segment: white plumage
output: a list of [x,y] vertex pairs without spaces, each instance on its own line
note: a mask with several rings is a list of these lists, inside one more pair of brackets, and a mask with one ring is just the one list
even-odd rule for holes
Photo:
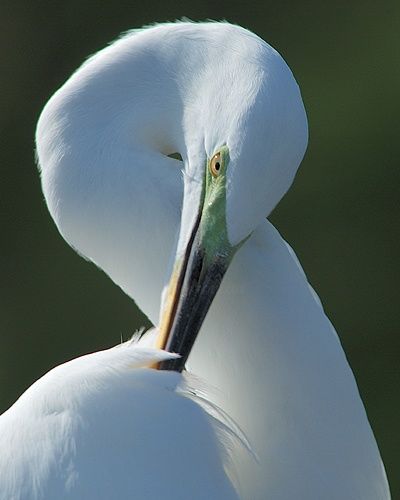
[[90,354],[56,367],[32,385],[0,419],[0,500],[76,500],[147,499],[174,498],[179,500],[213,498],[236,499],[237,495],[223,468],[227,458],[220,436],[222,426],[189,397],[186,378],[176,372],[156,371],[146,367],[157,361],[175,356],[130,341],[110,349]]
[[[240,497],[249,500],[344,500],[387,500],[390,496],[383,464],[352,374],[336,334],[293,252],[266,218],[292,182],[307,145],[307,121],[299,89],[286,63],[274,49],[249,31],[224,23],[184,23],[161,25],[127,35],[88,60],[49,101],[40,118],[37,131],[37,148],[45,197],[51,214],[63,236],[75,249],[103,269],[156,324],[161,306],[161,294],[172,271],[173,261],[180,262],[190,242],[190,236],[202,194],[205,168],[219,147],[229,148],[229,164],[226,171],[226,203],[224,207],[228,245],[233,246],[247,238],[233,259],[189,357],[190,370],[218,389],[209,399],[237,422],[248,438],[260,460],[254,464],[239,445],[233,447],[233,461],[237,468]],[[101,467],[111,470],[119,448],[102,457]],[[177,479],[172,476],[162,498],[178,498],[174,490]],[[143,454],[143,448],[132,445],[122,453]],[[154,472],[165,465],[156,453],[153,457]],[[79,474],[90,482],[92,469],[81,468]],[[174,152],[180,152],[183,163],[167,156]],[[160,381],[176,375],[148,375]],[[116,470],[119,481],[126,480],[126,497],[130,482]],[[138,411],[131,403],[125,398],[127,411]],[[186,497],[193,498],[200,492],[195,487]],[[132,471],[132,481],[141,481]]]

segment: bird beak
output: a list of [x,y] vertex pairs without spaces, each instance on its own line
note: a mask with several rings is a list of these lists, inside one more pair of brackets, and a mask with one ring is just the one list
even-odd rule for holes
[[[226,167],[229,160],[227,148],[223,147],[207,164],[205,179],[200,189],[185,183],[184,201],[182,216],[180,238],[172,274],[164,296],[161,312],[161,319],[156,347],[180,354],[180,358],[162,361],[157,368],[168,370],[182,371],[200,329],[234,254],[238,247],[232,247],[228,240],[226,222]],[[214,177],[210,170],[210,163],[217,155],[220,160],[218,176]],[[195,202],[197,210],[192,210]]]

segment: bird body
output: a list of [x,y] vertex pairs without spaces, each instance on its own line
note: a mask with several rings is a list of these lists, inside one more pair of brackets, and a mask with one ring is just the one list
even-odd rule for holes
[[[200,500],[207,498],[236,499],[237,495],[224,469],[224,451],[214,419],[189,397],[184,376],[175,372],[161,372],[146,368],[153,362],[172,357],[174,355],[129,341],[111,349],[90,354],[56,367],[31,386],[10,409],[0,417],[0,500],[89,500],[174,498],[184,500],[189,497]],[[159,469],[154,465],[163,462],[163,467]]]
[[[48,102],[39,121],[36,140],[44,194],[51,214],[63,236],[77,251],[103,269],[135,301],[155,325],[160,321],[168,339],[183,329],[182,323],[198,316],[195,303],[192,316],[183,314],[194,283],[203,302],[208,290],[201,280],[214,268],[226,274],[208,314],[188,358],[189,369],[217,389],[209,398],[238,424],[248,438],[259,460],[255,465],[240,446],[233,446],[232,459],[237,468],[240,497],[249,500],[338,499],[387,500],[390,496],[384,468],[353,377],[338,338],[293,252],[266,218],[289,187],[305,151],[307,140],[307,121],[299,89],[286,63],[276,51],[251,32],[227,23],[184,23],[162,25],[129,34],[89,59]],[[198,283],[191,273],[200,261],[201,271]],[[215,255],[224,262],[226,269],[216,266]],[[217,157],[221,173],[212,169]],[[182,162],[170,157],[179,152]]]
[[273,498],[278,500],[301,499],[388,499],[389,495],[384,468],[353,376],[336,333],[306,277],[293,251],[268,221],[256,229],[251,237],[234,259],[206,320],[189,359],[189,368],[210,383],[218,381],[218,393],[211,396],[214,402],[226,411],[244,431],[259,458],[259,463],[256,467],[238,450],[237,468],[245,499]]

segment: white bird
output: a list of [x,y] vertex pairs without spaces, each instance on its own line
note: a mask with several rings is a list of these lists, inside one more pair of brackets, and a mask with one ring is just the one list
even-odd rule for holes
[[[255,465],[238,445],[232,449],[241,499],[303,500],[388,499],[390,494],[382,461],[351,371],[338,338],[291,248],[266,219],[292,182],[307,145],[307,120],[297,82],[282,57],[264,41],[245,29],[225,23],[180,23],[166,24],[132,32],[90,58],[46,104],[38,124],[36,140],[44,194],[51,214],[63,236],[78,252],[102,268],[137,303],[155,325],[161,319],[157,346],[182,355],[179,359],[163,361],[159,368],[181,370],[187,358],[191,371],[219,390],[210,398],[240,426],[260,459]],[[122,449],[122,453],[138,453],[138,449]],[[154,470],[163,466],[155,456]],[[100,460],[112,461],[111,453]]]

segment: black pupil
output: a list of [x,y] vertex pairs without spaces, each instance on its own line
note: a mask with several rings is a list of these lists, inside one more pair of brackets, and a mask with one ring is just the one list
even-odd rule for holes
[[217,162],[215,164],[215,169],[217,172],[220,168],[220,164],[221,163]]

